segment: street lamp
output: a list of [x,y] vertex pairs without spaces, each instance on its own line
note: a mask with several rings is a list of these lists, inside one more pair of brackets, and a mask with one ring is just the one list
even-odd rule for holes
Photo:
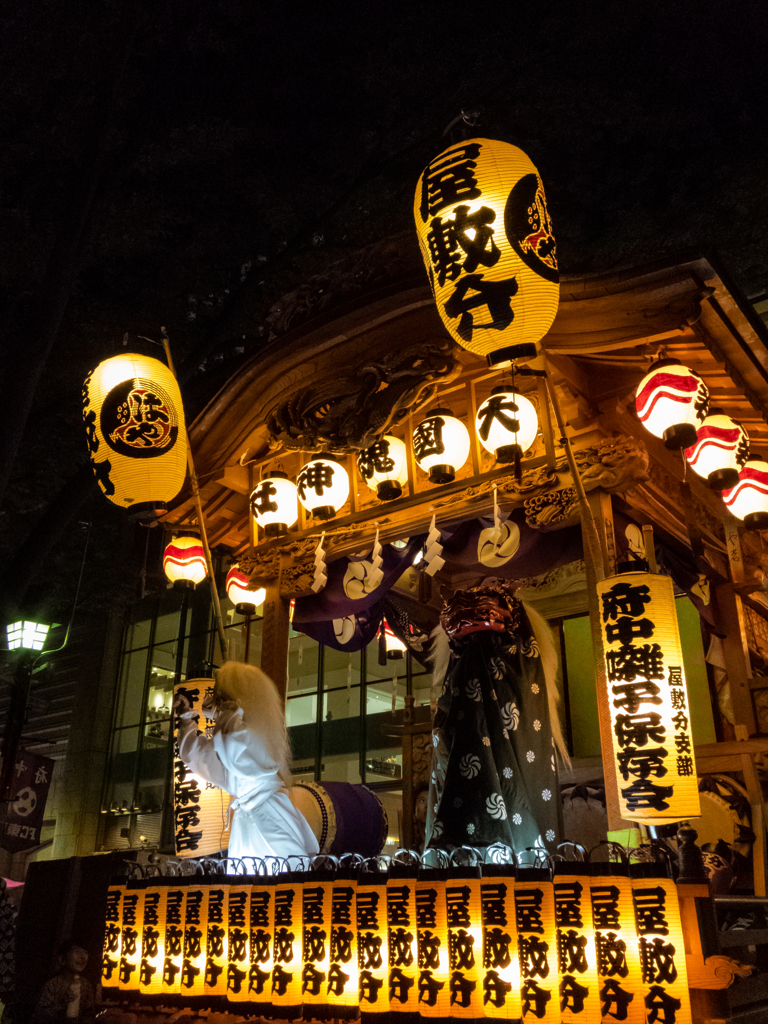
[[0,775],[0,801],[7,801],[11,799],[10,790],[12,785],[13,771],[17,758],[19,744],[24,723],[34,665],[40,655],[34,658],[26,652],[42,652],[50,627],[49,625],[29,620],[21,620],[6,626],[8,651],[21,651],[16,664],[11,694],[11,700],[3,735],[3,750],[2,771]]
[[42,651],[50,626],[42,623],[38,623],[30,620],[23,620],[7,626],[7,632],[8,650],[24,649]]

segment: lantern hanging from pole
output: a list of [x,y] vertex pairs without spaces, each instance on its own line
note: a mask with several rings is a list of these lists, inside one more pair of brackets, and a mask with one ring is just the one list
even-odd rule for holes
[[709,392],[702,378],[696,373],[674,359],[661,359],[652,365],[648,373],[637,388],[636,406],[639,419],[650,433],[664,440],[666,447],[672,451],[695,446],[697,439],[697,429],[703,422],[707,413],[709,401]]
[[413,448],[417,463],[428,474],[430,482],[437,484],[449,483],[454,479],[457,471],[462,468],[468,458],[470,447],[470,439],[466,426],[446,408],[437,408],[418,424],[413,433]]
[[514,462],[517,466],[521,457],[534,443],[538,430],[538,419],[535,407],[531,402],[512,387],[500,385],[492,389],[491,396],[482,403],[477,412],[475,424],[477,433],[483,447],[492,454],[499,463]]
[[709,413],[697,431],[698,437],[696,444],[686,449],[685,454],[691,468],[700,476],[704,478],[712,489],[721,491],[732,488],[738,483],[740,469],[744,466],[749,454],[749,439],[747,433],[742,426],[718,408],[710,408]]
[[752,530],[761,530],[768,529],[768,462],[756,453],[748,457],[740,472],[737,484],[731,489],[723,492],[723,500],[732,514],[743,521],[746,528]]
[[400,638],[395,635],[386,619],[383,618],[379,633],[380,639],[383,631],[383,636],[387,660],[398,660],[403,658],[407,650],[406,644]]
[[360,474],[369,488],[376,491],[378,498],[383,501],[389,501],[400,497],[408,476],[407,465],[407,450],[403,441],[391,435],[386,435],[358,455],[357,463]]
[[182,536],[171,540],[165,549],[163,560],[163,569],[168,579],[173,583],[174,589],[192,589],[207,576],[207,567],[203,545],[198,538],[189,536]]
[[263,603],[267,592],[262,588],[255,590],[248,590],[249,576],[237,567],[233,566],[228,572],[225,583],[225,587],[228,598],[235,606],[236,614],[249,615],[255,614],[257,607]]
[[559,304],[559,280],[555,242],[541,178],[529,157],[520,149],[505,142],[478,138],[451,146],[430,162],[419,179],[415,196],[414,213],[421,250],[439,313],[447,329],[461,346],[483,357],[505,347],[527,344],[535,356],[535,344],[549,331]]
[[263,528],[267,537],[279,536],[287,532],[288,528],[294,525],[298,518],[297,487],[283,471],[274,471],[256,485],[250,496],[250,510],[256,524]]
[[608,694],[607,698],[612,720],[613,769],[617,777],[621,817],[653,826],[697,817],[701,814],[688,699],[672,581],[668,577],[643,571],[631,571],[601,580],[597,585]]
[[326,520],[334,517],[347,500],[349,493],[349,480],[346,470],[331,454],[315,455],[301,470],[297,479],[297,486],[299,501],[315,518]]
[[182,401],[177,381],[168,367],[156,359],[137,354],[123,354],[102,362],[87,377],[83,385],[83,415],[91,461],[99,488],[113,504],[127,509],[132,518],[153,521],[167,513],[167,503],[174,499],[181,489],[186,475],[188,446]]

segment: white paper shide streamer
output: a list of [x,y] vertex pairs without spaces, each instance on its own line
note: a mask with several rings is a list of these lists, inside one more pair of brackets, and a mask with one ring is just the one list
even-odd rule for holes
[[315,550],[314,563],[314,577],[311,588],[316,594],[324,588],[327,582],[325,555],[323,544],[325,533],[323,532]]
[[430,526],[430,530],[427,538],[424,559],[427,564],[425,570],[430,576],[434,576],[445,564],[445,560],[441,557],[443,547],[440,543],[441,532],[436,528],[436,518],[433,514]]

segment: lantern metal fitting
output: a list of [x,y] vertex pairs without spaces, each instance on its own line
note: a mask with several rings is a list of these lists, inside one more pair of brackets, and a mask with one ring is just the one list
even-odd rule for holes
[[707,481],[708,486],[714,490],[721,491],[734,488],[739,480],[739,472],[745,463],[749,454],[749,438],[743,427],[719,408],[710,408],[708,415],[698,430],[698,438],[696,444],[686,449],[685,454],[689,464],[696,473]]
[[676,359],[667,358],[654,362],[638,387],[636,394],[636,406],[639,419],[650,433],[664,440],[665,446],[671,450],[689,448],[696,444],[698,427],[706,417],[709,400],[709,391],[700,375],[686,367]]
[[301,469],[297,479],[297,488],[299,500],[304,507],[314,517],[325,521],[334,517],[347,500],[349,493],[349,479],[346,471],[333,454],[318,454],[311,457],[310,461]]
[[250,511],[257,525],[263,528],[267,538],[284,535],[290,527],[294,525],[298,518],[297,488],[285,472],[277,470],[265,477],[254,487],[249,500]]
[[357,462],[359,473],[369,488],[376,491],[378,498],[383,501],[391,501],[401,496],[403,487],[407,479],[407,450],[403,441],[391,435],[386,435],[358,455]]
[[746,461],[739,474],[739,481],[732,489],[724,491],[722,497],[732,514],[743,521],[746,528],[752,530],[761,530],[768,529],[768,462],[761,456],[754,452]]
[[413,442],[414,454],[418,465],[426,472],[431,483],[444,484],[453,481],[458,470],[462,468],[468,458],[470,447],[469,433],[463,422],[454,416],[449,408],[436,408],[423,420],[417,426],[413,432]]

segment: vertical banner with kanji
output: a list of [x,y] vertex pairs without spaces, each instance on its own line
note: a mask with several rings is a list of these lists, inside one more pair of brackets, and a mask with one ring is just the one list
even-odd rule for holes
[[10,852],[15,853],[39,846],[45,807],[55,763],[52,759],[22,751],[17,754],[11,785],[10,800],[0,822],[0,846]]
[[[183,858],[207,856],[227,847],[229,840],[229,830],[226,826],[227,807],[230,799],[229,794],[191,772],[179,756],[179,719],[177,710],[174,720],[174,762],[173,766],[174,812],[174,828],[176,855]],[[200,714],[198,729],[210,737],[213,733],[214,721],[205,717],[202,704],[208,689],[206,680],[191,680],[176,685],[174,689],[174,707],[178,696],[184,698],[190,709]],[[210,688],[214,685],[211,679]]]
[[672,580],[665,576],[643,572],[632,572],[605,579],[597,584],[609,706],[612,720],[613,761],[618,783],[620,813],[623,818],[652,825],[698,817],[701,813],[682,653]]

